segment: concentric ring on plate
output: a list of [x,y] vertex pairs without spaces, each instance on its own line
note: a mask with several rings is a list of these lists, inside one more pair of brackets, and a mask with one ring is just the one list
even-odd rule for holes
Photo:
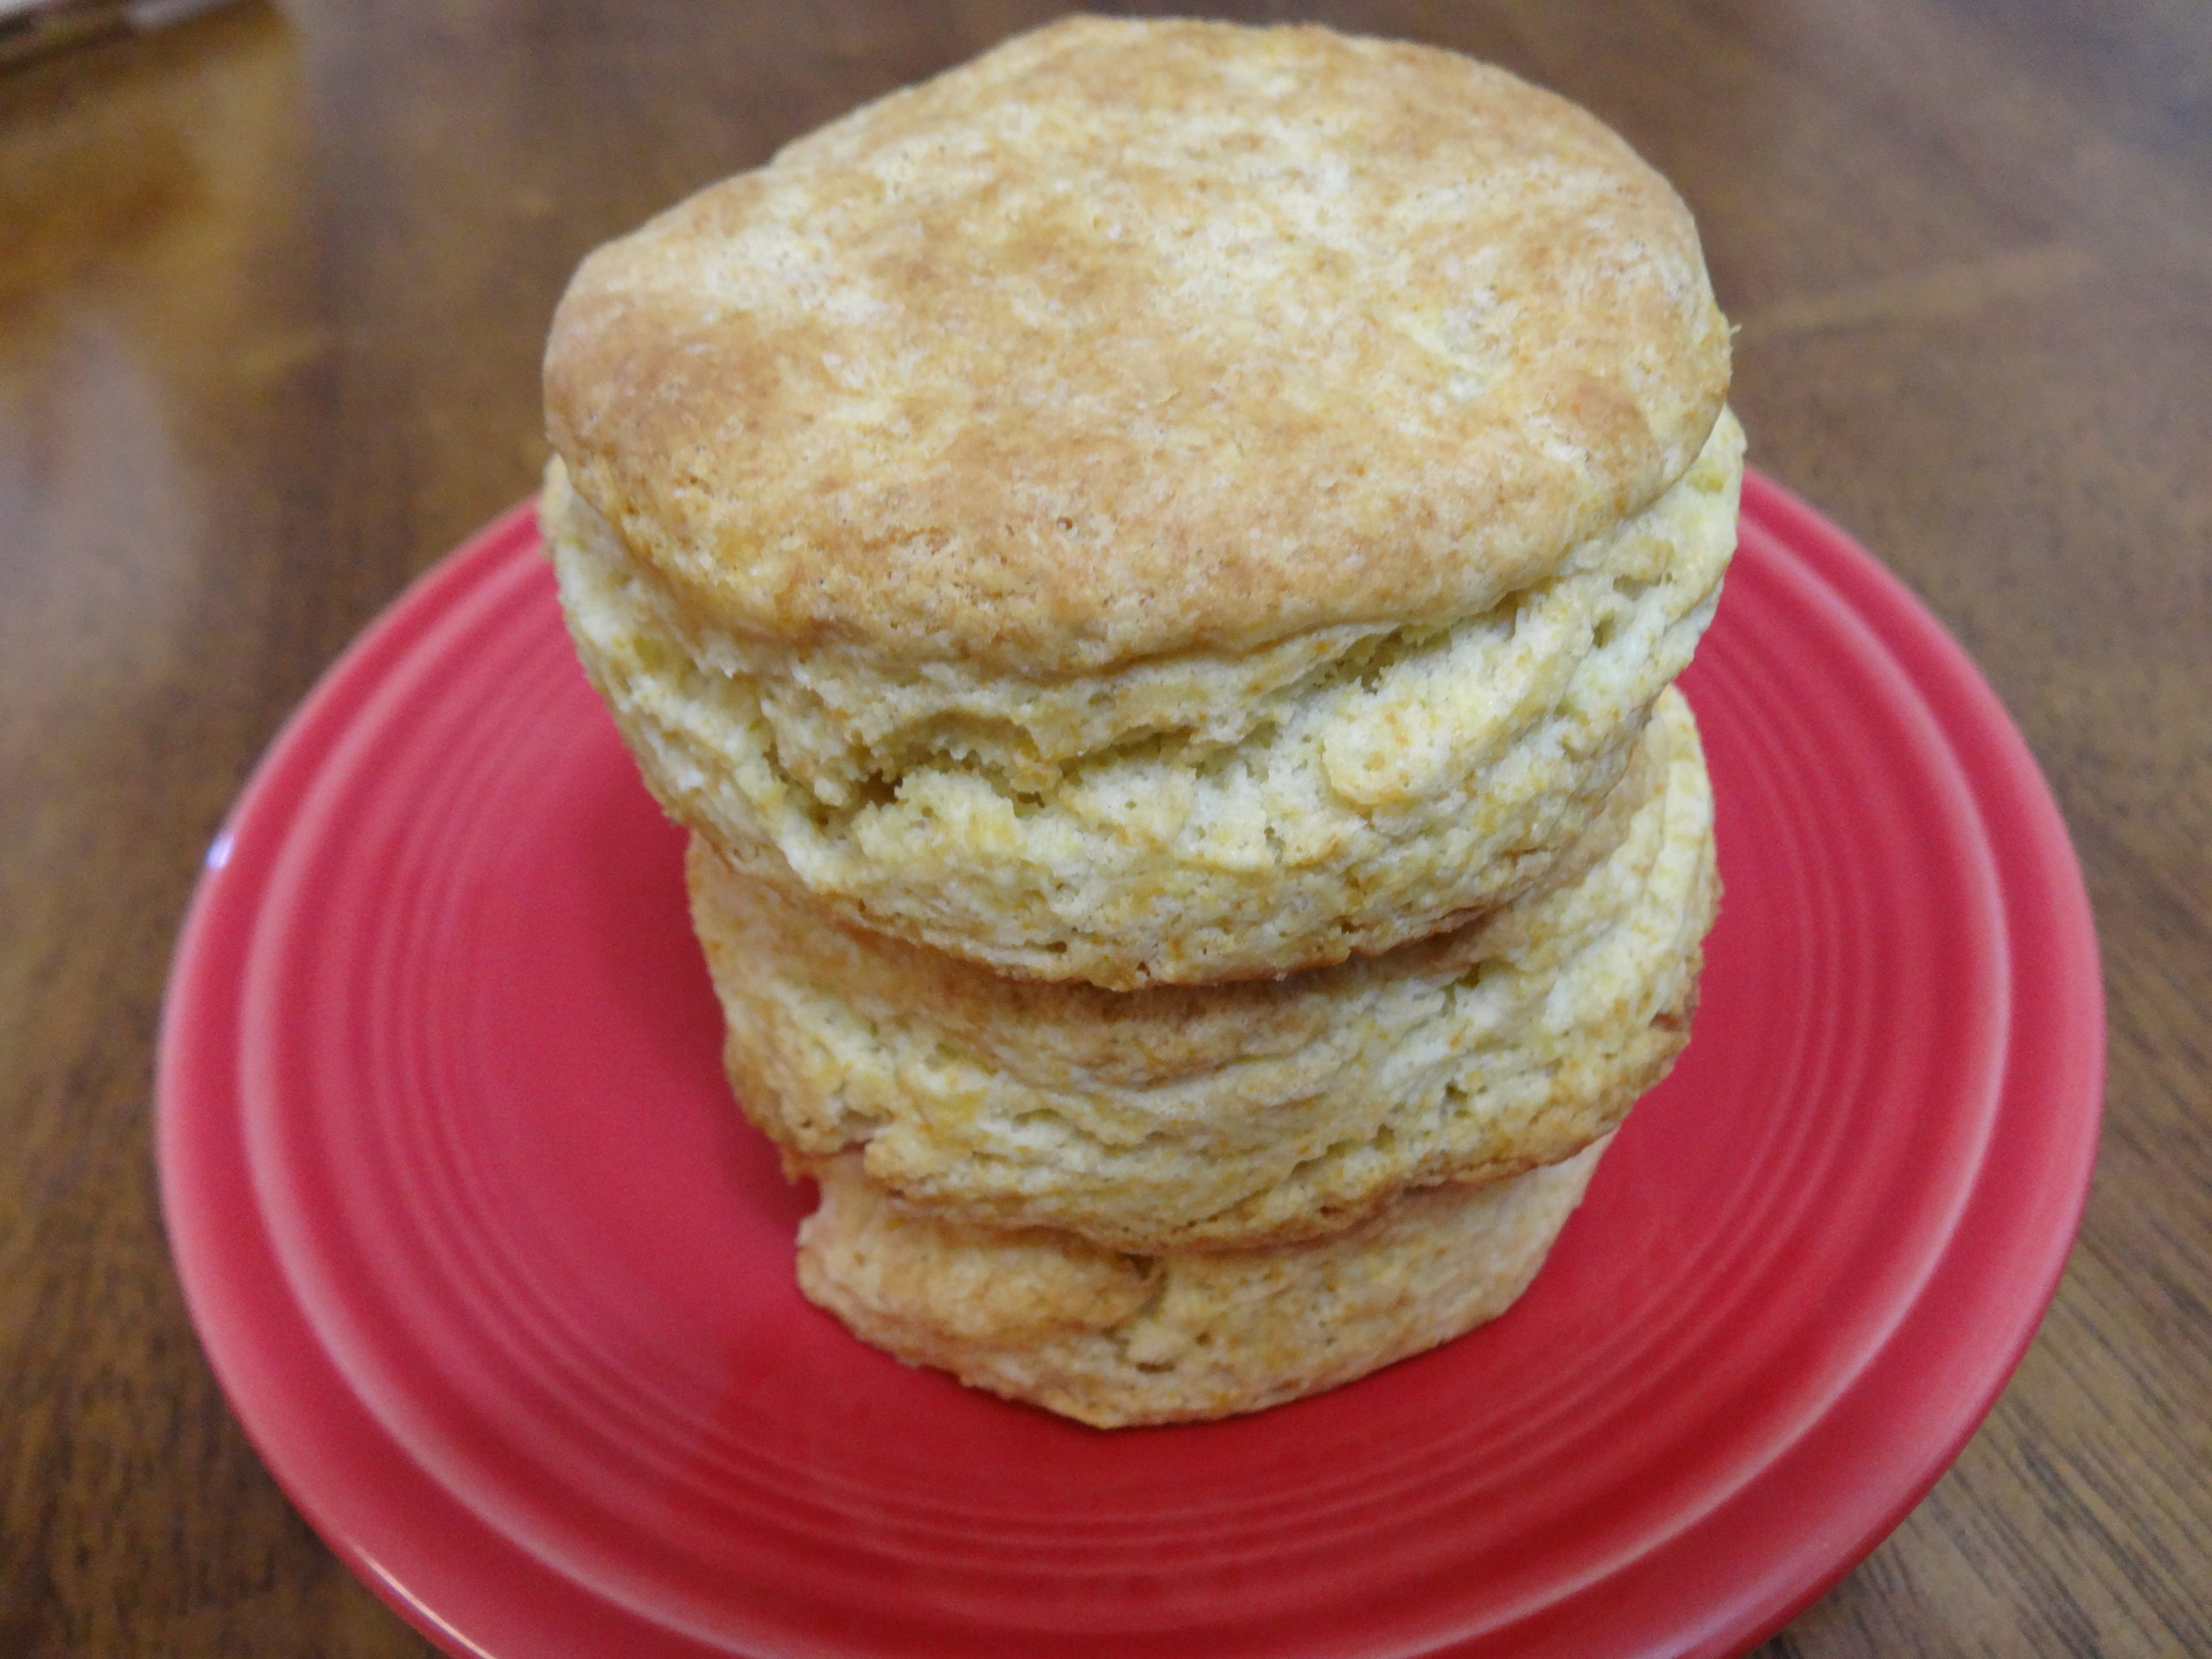
[[195,1318],[257,1444],[326,1535],[418,1622],[508,1659],[602,1649],[690,1656],[736,1649],[920,1654],[1043,1631],[1072,1654],[1520,1650],[1547,1631],[1577,1653],[1755,1637],[1848,1565],[1926,1487],[1992,1398],[2053,1284],[2094,1142],[2097,990],[2085,911],[2046,797],[1963,660],[1894,589],[1784,498],[1755,486],[1731,594],[1687,683],[1712,757],[1728,899],[1711,942],[1697,1042],[1620,1137],[1539,1284],[1507,1318],[1444,1350],[1264,1417],[1112,1440],[897,1367],[804,1306],[787,1278],[795,1200],[719,1085],[717,1013],[685,935],[677,834],[658,822],[565,652],[524,524],[432,581],[334,675],[257,778],[195,912],[164,1034],[163,1193]]

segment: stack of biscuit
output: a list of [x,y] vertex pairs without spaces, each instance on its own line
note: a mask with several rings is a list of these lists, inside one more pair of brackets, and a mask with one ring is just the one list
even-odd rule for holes
[[1330,1388],[1493,1318],[1529,1284],[1619,1122],[1684,1045],[1715,896],[1710,793],[1689,707],[1671,687],[1712,613],[1732,545],[1743,436],[1725,407],[1729,348],[1688,213],[1662,181],[1587,114],[1500,71],[1440,51],[1298,29],[1071,18],[859,111],[591,255],[563,299],[546,362],[552,462],[540,512],[578,652],[664,807],[690,830],[692,913],[728,1019],[727,1063],[738,1100],[822,1197],[799,1237],[801,1287],[868,1341],[987,1389],[1099,1425],[1213,1418]]

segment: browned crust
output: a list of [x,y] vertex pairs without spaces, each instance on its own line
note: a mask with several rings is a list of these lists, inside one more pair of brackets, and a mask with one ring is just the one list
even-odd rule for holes
[[1662,180],[1586,112],[1497,69],[1434,48],[1344,37],[1324,29],[1073,18],[1019,38],[974,63],[863,109],[591,255],[560,305],[545,365],[549,430],[582,493],[689,604],[723,626],[807,643],[848,639],[901,658],[968,656],[1021,672],[1065,672],[1190,648],[1236,648],[1322,625],[1466,614],[1541,573],[1571,544],[1648,502],[1689,465],[1722,405],[1729,355],[1688,213]]

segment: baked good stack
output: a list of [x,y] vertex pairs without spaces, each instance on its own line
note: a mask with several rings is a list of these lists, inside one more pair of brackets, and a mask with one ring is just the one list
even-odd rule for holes
[[1623,1116],[1681,1048],[1715,896],[1709,791],[1688,707],[1671,687],[1712,613],[1733,541],[1743,438],[1724,406],[1729,352],[1688,213],[1662,180],[1586,113],[1501,72],[1440,51],[1300,29],[1071,18],[857,111],[590,256],[562,302],[546,363],[553,461],[541,511],[577,649],[661,801],[690,830],[693,913],[728,1020],[728,1062],[739,1101],[823,1196],[800,1236],[801,1286],[870,1342],[1099,1425],[1218,1416],[1333,1386],[1494,1316],[1529,1281]]

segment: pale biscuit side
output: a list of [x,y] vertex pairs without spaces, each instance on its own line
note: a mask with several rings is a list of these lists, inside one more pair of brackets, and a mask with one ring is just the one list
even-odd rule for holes
[[1206,1420],[1262,1408],[1337,1386],[1445,1342],[1504,1312],[1526,1289],[1582,1196],[1606,1143],[1599,1141],[1572,1160],[1481,1187],[1438,1186],[1408,1195],[1357,1228],[1314,1243],[1256,1250],[1145,1257],[1111,1252],[1061,1235],[976,1229],[900,1210],[847,1158],[821,1170],[822,1205],[801,1227],[798,1271],[803,1291],[864,1339],[909,1363],[949,1370],[967,1383],[1102,1427]]

